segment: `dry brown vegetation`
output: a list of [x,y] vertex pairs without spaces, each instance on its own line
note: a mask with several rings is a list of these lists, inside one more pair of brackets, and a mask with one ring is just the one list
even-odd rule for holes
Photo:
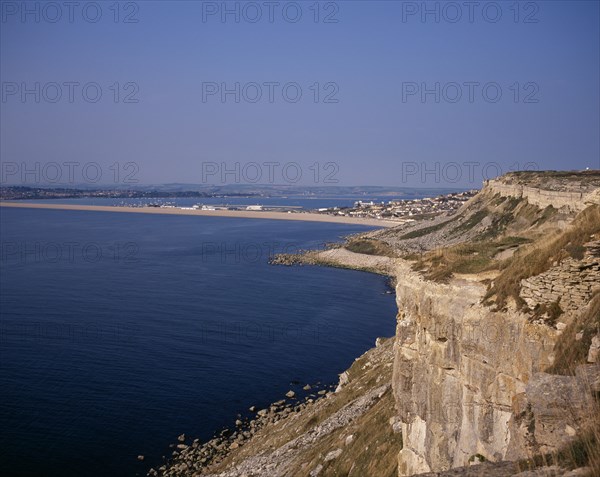
[[600,476],[600,419],[598,416],[600,413],[600,409],[596,406],[594,415],[592,415],[586,430],[583,434],[569,445],[557,452],[534,456],[529,459],[525,459],[517,462],[517,467],[520,472],[532,471],[544,467],[556,466],[561,469],[566,469],[589,468],[591,473],[583,474],[591,477]]
[[[529,461],[521,463],[521,468],[526,469],[543,465],[557,465],[568,468],[574,468],[586,466],[592,468],[592,475],[600,475],[600,396],[593,388],[593,383],[585,383],[585,392],[594,397],[591,403],[591,408],[587,414],[579,417],[584,423],[584,427],[578,438],[565,448],[552,455],[539,456]],[[578,366],[587,364],[587,357],[593,336],[600,332],[600,290],[595,292],[587,308],[570,323],[560,336],[555,347],[556,352],[555,361],[546,371],[553,374],[574,375]]]
[[546,371],[555,374],[564,374],[573,375],[577,366],[585,363],[593,336],[600,332],[600,289],[595,293],[586,310],[568,325],[560,336],[555,347],[556,353],[555,363]]
[[410,255],[404,258],[416,260],[412,269],[421,272],[428,279],[436,281],[445,281],[451,278],[455,273],[466,274],[478,273],[490,270],[497,269],[497,262],[493,259],[500,253],[531,241],[527,238],[510,236],[499,240],[475,242],[460,244],[442,249],[428,252],[420,256]]
[[[493,270],[498,270],[506,254],[501,253],[538,239],[541,236],[556,228],[556,219],[564,216],[551,205],[543,209],[529,203],[526,198],[506,197],[484,190],[465,204],[453,217],[431,225],[418,224],[414,230],[407,231],[403,228],[386,230],[373,237],[391,245],[392,251],[380,252],[390,255],[395,249],[397,254],[408,260],[415,261],[414,269],[422,272],[427,279],[443,282],[449,280],[455,273],[466,274],[478,273]],[[381,253],[374,249],[371,253]]]
[[583,255],[584,244],[600,233],[600,206],[594,205],[588,207],[577,215],[571,225],[565,231],[558,231],[522,250],[518,250],[513,256],[500,264],[501,273],[497,276],[485,297],[487,303],[495,303],[498,308],[505,307],[510,296],[520,307],[525,305],[519,294],[521,280],[543,273],[557,263],[568,257],[580,259]]
[[369,255],[375,255],[391,257],[396,257],[397,255],[392,247],[386,243],[380,240],[365,238],[352,238],[343,246],[347,249],[353,252]]

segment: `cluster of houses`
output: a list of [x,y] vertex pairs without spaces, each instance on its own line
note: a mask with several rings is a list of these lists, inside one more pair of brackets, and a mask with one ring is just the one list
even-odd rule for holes
[[387,202],[363,201],[356,201],[353,207],[338,207],[323,209],[319,209],[318,212],[333,215],[381,219],[389,219],[404,223],[434,217],[443,213],[452,213],[479,191],[471,190],[469,191],[452,193],[431,198],[414,199],[406,200],[391,200]]

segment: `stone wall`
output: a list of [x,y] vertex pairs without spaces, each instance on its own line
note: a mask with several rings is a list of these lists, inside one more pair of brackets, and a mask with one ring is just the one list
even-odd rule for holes
[[530,187],[517,184],[506,184],[498,180],[490,180],[484,185],[494,193],[506,197],[527,198],[528,202],[541,208],[552,206],[557,209],[565,207],[572,212],[578,212],[593,204],[600,204],[600,190],[596,190],[589,192],[586,190],[556,191]]
[[549,304],[558,301],[562,310],[566,312],[579,310],[589,303],[594,289],[600,285],[600,259],[591,257],[581,261],[566,259],[559,265],[539,275],[521,281],[521,290],[520,295],[532,310],[538,305]]

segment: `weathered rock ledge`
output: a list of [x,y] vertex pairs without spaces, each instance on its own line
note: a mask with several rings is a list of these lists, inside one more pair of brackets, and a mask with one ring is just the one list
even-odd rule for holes
[[384,256],[359,254],[341,247],[327,250],[317,251],[307,251],[296,254],[280,254],[273,257],[269,262],[274,265],[284,265],[288,266],[299,265],[311,265],[328,266],[363,271],[396,277],[396,259]]

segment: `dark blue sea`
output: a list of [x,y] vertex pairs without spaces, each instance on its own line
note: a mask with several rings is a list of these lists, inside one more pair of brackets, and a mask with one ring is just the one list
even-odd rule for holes
[[[5,476],[92,477],[145,475],[149,467],[160,464],[179,434],[207,439],[253,405],[262,406],[281,398],[288,389],[299,391],[305,383],[331,382],[380,336],[392,336],[395,328],[395,303],[384,277],[354,271],[314,267],[285,267],[268,265],[269,253],[317,247],[366,228],[333,224],[202,217],[0,208],[0,474]],[[145,462],[138,462],[137,455],[145,455]]]

